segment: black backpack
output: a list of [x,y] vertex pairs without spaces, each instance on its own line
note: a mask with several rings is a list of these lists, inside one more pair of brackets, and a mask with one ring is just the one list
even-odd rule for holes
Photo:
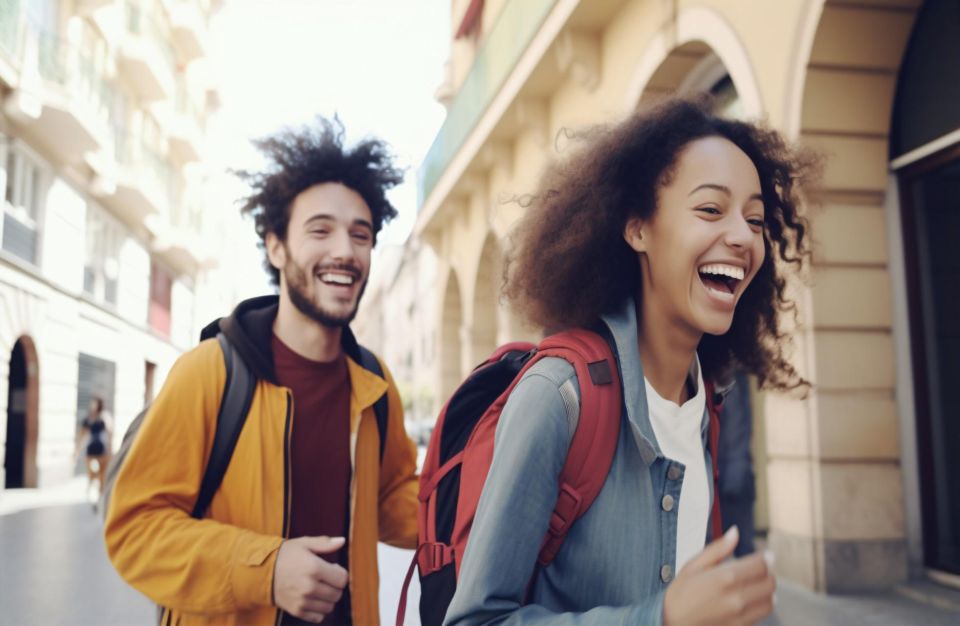
[[[214,441],[191,515],[197,519],[202,519],[225,474],[250,407],[257,380],[235,347],[222,332],[217,337],[223,354],[226,370],[226,381],[216,423]],[[105,520],[114,483],[121,468],[148,411],[148,406],[138,414],[127,429],[117,453],[112,456],[107,469],[99,503],[101,514]],[[388,416],[387,393],[383,394],[374,405],[380,440],[380,458],[382,463],[385,446]],[[361,366],[383,378],[384,374],[376,357],[364,347],[359,346]]]

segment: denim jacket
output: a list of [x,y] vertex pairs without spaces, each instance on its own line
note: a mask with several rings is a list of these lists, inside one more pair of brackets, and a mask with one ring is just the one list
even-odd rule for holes
[[[500,624],[661,625],[664,593],[674,575],[677,522],[684,465],[663,456],[649,420],[643,373],[638,350],[637,323],[634,300],[628,300],[619,311],[603,317],[615,340],[624,395],[619,441],[606,482],[590,509],[573,525],[553,563],[538,571],[527,597],[528,583],[534,575],[537,557],[558,492],[558,479],[577,420],[579,391],[573,366],[560,358],[545,358],[530,369],[516,386],[504,408],[496,432],[493,461],[478,506],[454,596],[444,622],[448,625]],[[707,442],[708,416],[705,410],[701,425],[708,476],[712,476]],[[662,506],[669,494],[677,504]],[[715,494],[710,480],[710,502]]]

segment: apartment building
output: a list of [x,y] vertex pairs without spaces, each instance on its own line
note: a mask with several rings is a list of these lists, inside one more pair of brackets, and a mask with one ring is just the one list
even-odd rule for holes
[[115,446],[129,421],[152,399],[177,355],[196,342],[198,289],[213,262],[204,239],[211,226],[202,211],[207,177],[203,163],[207,120],[218,104],[218,94],[204,66],[210,19],[223,0],[3,0],[0,4],[0,188],[5,189],[0,227],[0,434],[4,439],[4,486],[10,488],[55,484],[73,475],[76,428],[93,394],[102,397],[116,424]]

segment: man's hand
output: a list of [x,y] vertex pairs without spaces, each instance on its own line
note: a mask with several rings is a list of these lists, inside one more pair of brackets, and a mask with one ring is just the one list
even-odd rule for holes
[[330,538],[325,536],[313,537],[303,537],[287,540],[282,543],[276,558],[273,588],[274,603],[281,609],[292,615],[313,623],[320,623],[334,608],[348,582],[347,571],[342,567],[327,561],[318,555],[333,553],[343,548],[345,541],[343,537]]
[[724,536],[710,544],[684,567],[667,590],[664,600],[663,620],[664,626],[696,626],[710,624],[727,624],[746,625],[753,624],[769,615],[773,608],[773,598],[776,582],[770,566],[762,553],[757,553],[738,559],[724,562],[733,552],[738,540],[738,530],[733,526]]

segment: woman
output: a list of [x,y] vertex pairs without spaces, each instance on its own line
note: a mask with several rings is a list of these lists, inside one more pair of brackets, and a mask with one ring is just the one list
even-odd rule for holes
[[755,375],[764,386],[788,390],[805,384],[783,356],[777,318],[789,305],[784,296],[785,283],[773,256],[799,267],[805,254],[806,221],[798,215],[800,181],[810,173],[814,161],[790,150],[775,132],[711,115],[708,102],[674,100],[612,127],[595,129],[580,136],[580,150],[548,169],[516,230],[506,269],[506,294],[530,319],[544,328],[589,327],[600,320],[610,329],[619,363],[624,401],[620,439],[603,489],[589,510],[573,525],[554,562],[543,569],[534,567],[557,495],[557,480],[578,415],[568,389],[579,389],[573,368],[563,359],[543,359],[516,386],[500,418],[493,458],[445,624],[752,624],[771,613],[775,580],[768,559],[759,553],[728,561],[737,543],[736,527],[705,547],[712,498],[711,461],[705,442],[708,420],[703,380],[723,382],[735,367]]
[[[108,463],[111,455],[110,444],[112,433],[111,427],[103,410],[104,404],[102,398],[93,395],[90,400],[88,407],[88,414],[79,425],[78,448],[78,457],[80,447],[85,441],[85,463],[88,480],[87,494],[96,478],[97,484],[97,502],[102,491]],[[93,506],[96,511],[96,506],[95,502]]]

